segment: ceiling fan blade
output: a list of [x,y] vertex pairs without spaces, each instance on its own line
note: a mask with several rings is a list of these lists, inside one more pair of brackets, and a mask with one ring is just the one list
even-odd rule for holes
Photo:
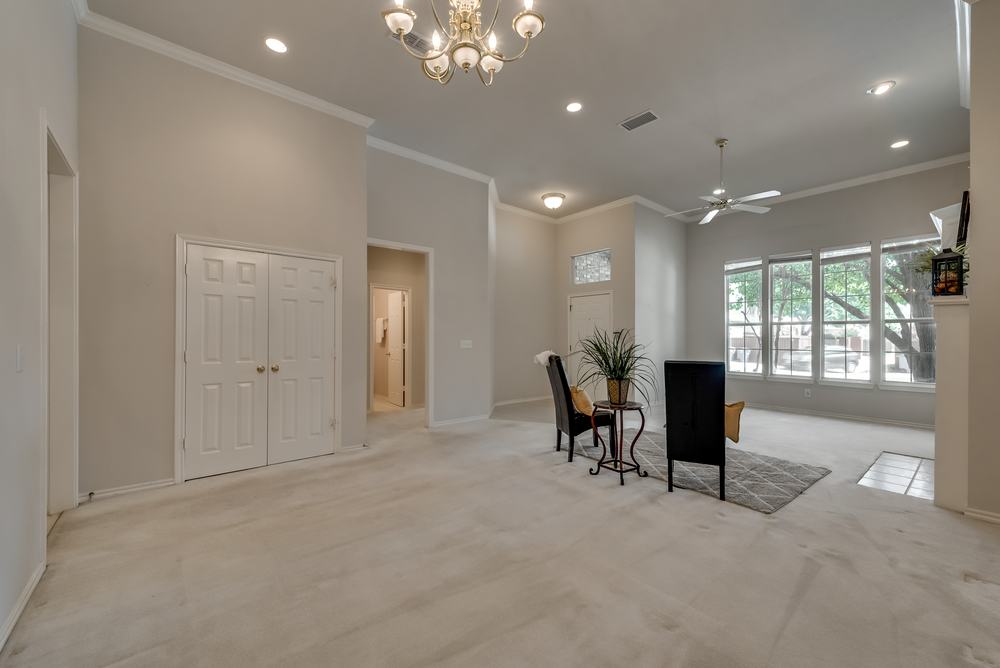
[[718,209],[713,209],[708,212],[705,216],[699,223],[699,225],[704,225],[710,223],[718,214],[720,210]]
[[724,201],[714,196],[700,196],[699,198],[707,202],[714,204],[718,204]]
[[669,218],[706,210],[707,207],[699,207],[697,208],[679,212],[676,212],[665,215],[666,218]]
[[768,213],[771,209],[768,207],[750,205],[740,203],[732,205],[732,208],[736,210],[760,214]]
[[736,198],[741,202],[748,202],[776,197],[780,196],[782,192],[775,190],[762,192],[744,197]]

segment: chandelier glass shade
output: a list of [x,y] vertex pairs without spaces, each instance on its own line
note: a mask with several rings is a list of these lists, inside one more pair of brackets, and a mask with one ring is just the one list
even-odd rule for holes
[[383,12],[382,15],[391,33],[396,36],[405,50],[420,61],[425,75],[443,85],[447,84],[459,68],[466,73],[475,70],[483,84],[490,86],[505,64],[519,59],[524,56],[532,39],[541,34],[545,26],[544,17],[534,10],[534,0],[523,0],[524,8],[514,17],[512,29],[525,42],[516,56],[507,57],[498,48],[498,39],[494,30],[500,13],[502,0],[496,0],[496,8],[488,25],[484,27],[482,20],[482,0],[449,0],[449,14],[447,23],[442,21],[434,0],[428,0],[436,26],[431,41],[431,47],[423,53],[413,49],[404,38],[413,30],[417,17],[416,13],[404,5],[406,0],[394,0],[396,6]]

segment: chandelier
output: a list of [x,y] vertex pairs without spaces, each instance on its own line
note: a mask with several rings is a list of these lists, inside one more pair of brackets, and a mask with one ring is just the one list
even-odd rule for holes
[[429,0],[437,28],[432,35],[431,46],[424,54],[413,49],[404,37],[412,31],[417,14],[404,6],[405,0],[395,0],[395,6],[382,14],[391,33],[397,37],[405,50],[420,61],[425,75],[443,85],[450,81],[456,70],[460,68],[466,73],[474,69],[485,86],[492,85],[495,73],[500,72],[505,63],[512,62],[524,56],[532,39],[542,32],[545,24],[543,16],[534,10],[534,0],[523,0],[524,8],[513,20],[513,29],[524,41],[524,46],[516,56],[506,58],[498,49],[498,42],[494,29],[500,12],[501,0],[497,0],[496,8],[488,27],[483,29],[481,13],[482,0],[450,0],[449,19],[446,26],[441,20],[434,0]]

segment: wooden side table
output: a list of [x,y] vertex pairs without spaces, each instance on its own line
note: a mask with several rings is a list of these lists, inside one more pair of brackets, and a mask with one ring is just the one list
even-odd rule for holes
[[[593,404],[595,409],[592,415],[592,427],[602,445],[602,455],[595,468],[589,469],[590,475],[598,475],[601,469],[605,468],[619,474],[620,484],[624,486],[624,473],[635,471],[639,477],[648,477],[648,471],[642,471],[634,455],[634,447],[645,429],[644,405],[632,401],[621,405],[612,404],[608,401],[598,401]],[[595,417],[599,411],[612,414],[612,418],[615,422],[615,442],[611,443],[611,460],[607,458],[607,445],[597,429]],[[624,417],[626,412],[638,412],[641,420],[640,428],[631,442],[629,450],[629,456],[631,463],[626,462],[624,456],[625,441],[624,426]]]

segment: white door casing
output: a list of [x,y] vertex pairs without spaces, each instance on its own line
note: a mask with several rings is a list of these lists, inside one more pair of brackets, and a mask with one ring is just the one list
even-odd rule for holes
[[[570,353],[579,352],[578,347],[579,341],[590,336],[596,331],[600,330],[612,334],[613,328],[612,295],[609,291],[605,293],[569,296],[568,328]],[[597,383],[586,388],[598,399],[606,399],[606,389],[604,383]]]
[[335,425],[333,417],[334,396],[335,266],[332,262],[279,255],[270,255],[269,378],[268,447],[267,463],[272,464],[333,453]]
[[401,407],[405,406],[405,393],[404,389],[405,377],[405,342],[406,338],[404,310],[406,306],[404,292],[396,291],[388,294],[387,298],[388,306],[387,310],[388,318],[387,344],[388,358],[387,366],[388,376],[388,399],[390,403]]
[[267,384],[268,258],[267,254],[190,244],[187,254],[187,291],[184,465],[185,477],[190,479],[261,466],[267,464]]

